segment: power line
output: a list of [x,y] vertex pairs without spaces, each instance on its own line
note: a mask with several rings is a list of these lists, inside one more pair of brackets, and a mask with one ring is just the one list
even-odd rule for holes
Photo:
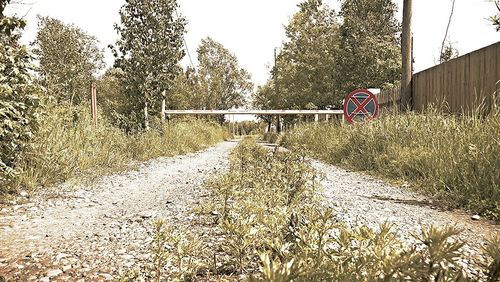
[[[188,56],[191,66],[194,70],[196,69],[193,62],[189,49],[187,43],[185,36],[185,34],[183,34],[183,38],[184,46],[186,50],[186,52]],[[177,9],[175,9],[175,12],[178,19],[179,17],[179,15]]]
[[[448,36],[449,29],[451,24],[452,18],[454,12],[455,4],[455,0],[452,0],[452,6],[450,15],[448,23],[446,30],[444,39],[443,40],[441,50],[440,57],[442,56],[444,49],[444,45],[445,47],[446,40]],[[441,62],[441,57],[440,59]]]
[[195,67],[193,63],[193,61],[188,48],[187,43],[185,39],[185,36],[184,38],[184,42],[186,50],[186,52],[188,56],[190,63],[193,69],[195,69]]

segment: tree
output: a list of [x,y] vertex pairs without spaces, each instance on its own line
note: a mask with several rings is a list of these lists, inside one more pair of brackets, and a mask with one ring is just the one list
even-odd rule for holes
[[[318,109],[341,108],[344,96],[355,88],[380,87],[397,81],[401,74],[401,56],[398,37],[400,26],[394,16],[397,10],[391,0],[342,0],[340,16],[342,20],[326,5],[320,0],[306,0],[298,5],[299,9],[285,29],[287,38],[281,49],[271,73],[271,78],[265,87],[259,89],[256,95],[259,106],[281,109]],[[267,98],[267,103],[261,102]]]
[[120,37],[113,49],[116,58],[115,65],[123,70],[125,76],[126,90],[133,111],[138,111],[142,104],[144,112],[144,127],[149,129],[149,105],[157,105],[156,110],[164,118],[165,101],[172,92],[174,87],[174,82],[181,69],[178,62],[184,57],[183,42],[186,22],[183,17],[175,16],[178,6],[176,0],[153,0],[149,1],[135,0],[127,0],[125,5],[120,9],[121,24],[114,26]]
[[279,108],[303,108],[308,104],[313,104],[320,108],[338,106],[341,99],[337,90],[338,65],[337,60],[340,42],[339,25],[334,11],[320,0],[308,0],[298,5],[299,10],[292,18],[289,24],[285,28],[287,39],[277,59],[276,65],[271,72],[277,92],[283,92],[275,94],[282,97],[275,97],[274,101],[278,103],[272,106]]
[[491,17],[490,19],[493,24],[496,28],[497,33],[499,30],[500,32],[500,0],[494,0],[494,2],[496,6],[497,10],[497,14]]
[[459,52],[458,49],[455,48],[452,43],[448,41],[449,42],[446,42],[441,52],[440,56],[439,63],[443,63],[448,61],[459,56]]
[[398,35],[400,31],[400,26],[395,16],[397,9],[396,5],[390,0],[343,0],[341,6],[341,14],[343,21],[341,28],[341,50],[339,58],[340,66],[342,92],[347,93],[357,88],[380,87],[387,83],[393,83],[399,80],[401,76],[401,56]]
[[34,48],[33,52],[37,55],[40,65],[39,71],[41,78],[42,85],[46,88],[49,95],[56,97],[59,102],[66,102],[72,105],[78,104],[85,100],[88,95],[91,83],[95,81],[95,77],[100,69],[104,66],[103,55],[103,50],[99,49],[98,42],[96,38],[87,34],[77,26],[66,24],[57,19],[46,17],[38,17],[38,30],[35,42],[33,42]]
[[[258,86],[257,90],[253,96],[252,103],[252,107],[258,109],[279,109],[274,105],[279,105],[279,102],[276,101],[277,97],[276,92],[273,88],[274,83],[271,78],[267,83],[262,86]],[[262,115],[257,117],[264,121],[268,124],[267,131],[270,132],[272,123],[272,116]]]
[[[254,107],[265,109],[304,109],[307,105],[317,108],[326,108],[337,107],[341,106],[341,94],[338,90],[338,55],[340,44],[339,24],[335,12],[320,0],[307,0],[298,5],[299,11],[295,13],[290,22],[285,28],[287,39],[276,58],[275,63],[271,71],[271,77],[265,85],[258,88],[253,100]],[[269,117],[260,117],[269,122]]]
[[15,17],[8,17],[3,14],[5,7],[9,4],[10,0],[0,0],[0,121],[0,193],[6,192],[5,184],[13,180],[18,172],[16,165],[17,161],[22,157],[25,151],[29,146],[29,142],[33,135],[37,127],[38,94],[40,89],[33,82],[33,78],[31,74],[33,70],[32,62],[32,57],[25,46],[21,45],[19,41],[21,35],[21,31],[26,25],[25,21]]
[[438,62],[442,63],[449,60],[453,57],[454,51],[455,51],[451,44],[452,43],[448,41],[448,36],[449,30],[452,20],[455,8],[455,5],[456,1],[452,0],[452,3],[451,10],[444,38],[443,39],[440,54],[440,61]]
[[252,106],[255,108],[264,110],[273,109],[279,109],[275,106],[280,104],[280,102],[276,100],[280,99],[280,97],[277,97],[276,92],[274,88],[274,82],[271,78],[266,84],[257,87],[257,90],[253,96],[252,102]]
[[199,65],[198,77],[203,97],[203,107],[206,109],[229,109],[233,107],[239,107],[244,105],[246,98],[251,94],[253,87],[250,74],[244,69],[239,66],[236,56],[232,54],[221,44],[209,38],[203,40],[197,51],[198,55]]
[[[285,28],[287,39],[283,45],[279,54],[275,55],[275,64],[271,71],[271,77],[265,85],[258,88],[253,98],[253,106],[262,109],[315,109],[340,108],[342,104],[343,93],[339,89],[339,72],[340,26],[336,13],[320,0],[306,0],[298,5],[299,11],[294,14],[290,22]],[[285,124],[295,123],[298,117],[288,116],[283,119]],[[269,129],[273,118],[269,116],[260,116],[259,118],[266,121]],[[278,116],[276,128],[279,133],[281,129],[281,118]]]
[[97,80],[98,102],[105,117],[113,124],[119,127],[129,133],[138,132],[141,128],[140,123],[137,122],[142,118],[129,108],[128,97],[125,90],[125,76],[122,70],[118,68],[109,68]]
[[175,87],[171,97],[170,102],[167,106],[172,109],[203,109],[204,107],[203,103],[204,99],[202,91],[200,85],[198,75],[195,69],[188,67],[185,72],[180,73],[176,79],[175,83]]

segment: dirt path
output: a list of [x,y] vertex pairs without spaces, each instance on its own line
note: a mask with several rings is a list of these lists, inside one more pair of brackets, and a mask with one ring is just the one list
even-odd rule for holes
[[313,167],[325,177],[321,184],[325,189],[325,195],[335,208],[339,219],[351,225],[358,225],[363,224],[376,229],[383,223],[388,222],[394,224],[393,230],[397,232],[402,240],[409,242],[415,242],[414,234],[419,234],[422,226],[428,226],[432,225],[440,227],[449,226],[454,226],[463,231],[459,237],[466,242],[465,252],[468,256],[462,263],[473,267],[468,270],[473,275],[479,274],[473,269],[484,262],[483,258],[479,255],[485,238],[500,232],[500,226],[482,219],[478,221],[472,220],[471,216],[459,211],[448,211],[438,208],[430,200],[403,187],[397,187],[363,174],[352,172],[316,161],[312,161]]
[[148,260],[147,249],[151,234],[151,223],[154,218],[164,218],[171,225],[190,219],[193,207],[205,194],[202,188],[203,182],[228,168],[228,154],[236,146],[237,142],[224,142],[215,147],[202,152],[177,157],[157,159],[144,164],[136,171],[109,176],[96,183],[92,189],[83,189],[72,192],[62,192],[58,197],[46,200],[46,196],[30,199],[30,203],[11,207],[3,210],[0,214],[0,276],[17,281],[21,280],[46,281],[53,280],[68,281],[111,280],[130,270],[143,265]]
[[[13,206],[2,210],[0,214],[0,282],[3,276],[14,281],[92,281],[112,280],[133,269],[141,270],[149,260],[147,248],[151,237],[151,224],[154,218],[164,218],[169,225],[195,226],[192,208],[208,195],[202,188],[205,181],[228,169],[228,155],[238,142],[224,142],[215,147],[199,153],[169,158],[162,158],[144,164],[136,171],[107,176],[95,184],[93,188],[62,192],[57,197],[47,199],[47,194],[33,198],[26,204]],[[478,254],[484,236],[500,231],[499,226],[483,221],[473,221],[466,214],[439,210],[423,197],[399,187],[392,186],[376,179],[312,160],[313,165],[324,178],[323,183],[326,199],[336,208],[339,219],[353,225],[364,224],[374,228],[387,221],[395,223],[395,229],[404,240],[412,240],[411,233],[418,233],[422,224],[454,225],[464,230],[461,238],[469,242],[466,251],[471,255],[463,264],[475,265],[481,263],[481,258]],[[66,190],[64,185],[53,190]],[[474,267],[469,271],[474,274]]]

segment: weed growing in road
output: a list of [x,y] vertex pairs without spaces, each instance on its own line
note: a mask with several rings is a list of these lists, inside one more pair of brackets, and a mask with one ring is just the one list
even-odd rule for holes
[[274,143],[278,143],[280,140],[280,134],[279,134],[272,132],[267,132],[263,134],[263,140],[265,140],[267,142]]
[[[239,280],[262,281],[437,281],[465,281],[478,278],[469,276],[461,264],[463,243],[455,236],[460,232],[452,228],[436,228],[431,226],[423,229],[419,235],[415,236],[416,244],[402,243],[393,231],[391,224],[382,224],[378,231],[362,226],[351,228],[336,220],[334,211],[326,206],[320,193],[321,189],[315,172],[303,155],[292,152],[269,151],[248,138],[242,142],[231,155],[231,168],[229,172],[207,185],[211,193],[210,201],[198,210],[206,225],[212,226],[214,231],[204,243],[207,247],[198,252],[198,268],[197,276],[184,276],[190,279],[205,281],[234,281]],[[484,280],[489,275],[491,282],[498,273],[498,257],[500,246],[498,239],[492,239],[484,251],[491,263],[483,269]],[[177,237],[190,238],[189,233],[170,231]],[[198,271],[207,266],[206,272]]]
[[422,114],[413,113],[401,114],[387,114],[374,121],[352,125],[324,124],[313,124],[303,125],[285,136],[282,143],[287,147],[302,151],[313,157],[330,163],[337,164],[361,171],[369,171],[391,179],[413,183],[427,193],[447,202],[453,207],[463,207],[470,210],[496,219],[500,218],[500,152],[499,134],[500,128],[500,110],[497,109],[487,117],[465,116],[445,116],[432,110]]
[[491,282],[496,281],[500,281],[500,235],[497,235],[487,240],[487,243],[484,248],[484,252],[491,258],[491,262],[488,268],[489,277],[488,281]]
[[167,226],[163,220],[156,220],[153,225],[153,239],[150,245],[150,252],[152,256],[152,269],[154,273],[155,281],[160,281],[166,271],[169,277],[182,281],[193,280],[199,269],[203,264],[197,256],[203,252],[202,244],[197,236],[185,229],[175,228],[171,226]]

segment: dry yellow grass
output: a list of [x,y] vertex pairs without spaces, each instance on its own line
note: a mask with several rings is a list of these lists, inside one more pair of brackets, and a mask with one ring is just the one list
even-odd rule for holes
[[419,189],[453,206],[465,208],[471,211],[498,219],[500,215],[500,113],[497,109],[487,117],[470,116],[445,116],[431,110],[423,114],[410,113],[404,114],[387,114],[372,122],[360,123],[354,125],[322,124],[305,124],[285,136],[282,141],[285,146],[306,151],[309,155],[324,161],[358,170],[372,172],[394,180],[411,182]]

